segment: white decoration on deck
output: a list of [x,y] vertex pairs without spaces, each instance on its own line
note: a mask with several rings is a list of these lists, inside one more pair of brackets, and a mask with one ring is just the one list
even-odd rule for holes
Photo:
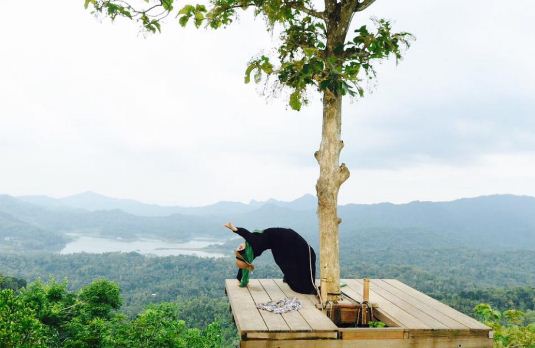
[[275,313],[276,314],[280,314],[298,310],[302,308],[301,302],[296,298],[284,298],[277,301],[271,301],[264,303],[257,304],[257,308],[260,309]]

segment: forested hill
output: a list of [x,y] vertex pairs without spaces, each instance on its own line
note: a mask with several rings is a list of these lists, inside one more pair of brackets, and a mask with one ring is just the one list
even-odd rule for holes
[[[86,336],[78,336],[79,328],[92,327],[93,318],[86,315],[84,294],[98,291],[107,302],[108,289],[114,293],[114,306],[103,321],[97,317],[94,322],[103,324],[100,334],[107,339],[124,339],[128,346],[140,341],[138,333],[169,326],[168,332],[209,337],[213,328],[207,324],[217,321],[222,325],[218,335],[226,347],[235,346],[237,338],[224,291],[224,279],[235,277],[234,257],[214,258],[200,258],[188,256],[153,257],[132,253],[122,253],[58,255],[47,251],[58,251],[72,238],[71,233],[127,238],[152,237],[174,240],[183,240],[201,236],[235,237],[221,225],[228,221],[254,229],[277,225],[291,227],[303,234],[317,248],[317,225],[314,196],[305,196],[293,202],[267,201],[247,204],[222,202],[211,206],[165,215],[136,213],[121,205],[123,201],[99,197],[110,205],[91,205],[90,199],[72,206],[61,200],[41,198],[22,198],[0,195],[0,276],[0,294],[5,297],[0,306],[11,305],[9,310],[0,311],[0,323],[2,313],[23,313],[24,308],[33,306],[34,299],[53,299],[44,304],[43,318],[32,318],[33,323],[48,330],[51,322],[56,323],[58,335],[49,337],[93,338],[91,330],[82,330]],[[535,323],[535,269],[535,198],[506,195],[499,195],[444,202],[414,202],[406,204],[352,204],[339,207],[342,218],[340,252],[342,277],[396,278],[470,315],[474,315],[474,307],[484,301],[499,310],[518,309],[526,311],[521,332],[516,325],[513,329],[524,334]],[[255,261],[254,278],[278,278],[282,276],[268,252]],[[49,320],[49,315],[71,308],[78,301],[80,305],[72,314]],[[221,248],[227,253],[238,243],[229,239]],[[187,326],[203,329],[190,331],[177,319],[186,319]],[[165,207],[150,207],[161,214]],[[143,203],[129,203],[143,210]],[[8,290],[22,288],[19,293]],[[57,283],[50,278],[67,282]]]
[[[317,222],[315,212],[315,197],[306,195],[292,202],[273,201],[245,203],[221,202],[205,207],[189,208],[156,206],[129,200],[120,200],[89,193],[60,199],[39,196],[15,197],[0,194],[0,239],[4,241],[2,249],[53,251],[59,250],[69,239],[68,233],[77,233],[126,238],[153,237],[180,241],[198,237],[227,237],[222,228],[222,223],[228,221],[254,229],[261,229],[272,226],[292,227],[309,239],[313,244],[317,244]],[[461,199],[449,202],[413,202],[405,204],[348,204],[340,207],[342,241],[357,241],[366,247],[383,248],[392,244],[410,247],[431,247],[458,246],[489,249],[535,249],[535,198],[525,196],[496,195]]]

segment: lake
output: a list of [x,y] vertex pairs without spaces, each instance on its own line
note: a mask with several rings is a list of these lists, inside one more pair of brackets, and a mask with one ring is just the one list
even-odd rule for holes
[[68,243],[60,252],[60,254],[69,254],[86,252],[87,253],[125,252],[137,252],[141,254],[159,256],[192,255],[202,257],[223,257],[228,255],[207,250],[198,250],[211,245],[224,243],[220,240],[197,239],[180,243],[149,239],[140,239],[132,241],[86,236],[75,236],[76,239]]

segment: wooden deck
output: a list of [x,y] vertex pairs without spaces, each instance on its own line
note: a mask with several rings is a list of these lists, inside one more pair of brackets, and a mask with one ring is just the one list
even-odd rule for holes
[[[281,279],[252,279],[247,288],[240,288],[236,279],[226,279],[226,290],[236,325],[241,338],[240,346],[245,348],[258,347],[336,347],[347,348],[351,347],[374,348],[418,348],[422,347],[445,348],[481,348],[492,347],[491,329],[472,318],[394,279],[371,279],[370,302],[380,306],[375,312],[377,317],[389,326],[384,328],[339,328],[322,312],[315,307],[317,301],[315,296],[295,293]],[[277,314],[257,309],[256,304],[280,299],[286,297],[297,297],[303,305],[302,310],[281,314]],[[362,297],[362,279],[347,280],[343,279],[342,283],[348,284],[341,289],[345,295],[359,301]]]

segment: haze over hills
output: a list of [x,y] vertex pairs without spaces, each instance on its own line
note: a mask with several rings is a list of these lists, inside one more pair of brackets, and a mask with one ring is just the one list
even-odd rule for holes
[[[44,196],[14,197],[0,194],[0,250],[24,251],[29,250],[57,251],[68,241],[72,233],[123,239],[154,238],[173,241],[183,241],[201,237],[219,238],[223,239],[232,237],[222,226],[223,222],[231,221],[251,229],[279,226],[293,228],[306,237],[315,246],[318,242],[316,210],[316,198],[309,194],[290,202],[271,200],[263,202],[252,201],[248,204],[236,202],[220,202],[203,207],[185,207],[152,205],[130,200],[112,198],[93,193],[88,192],[58,199]],[[341,249],[360,247],[366,248],[413,247],[464,247],[488,249],[535,249],[535,198],[526,196],[496,195],[461,199],[449,202],[413,202],[405,204],[348,204],[340,207],[339,213],[343,221],[340,232]]]
[[104,210],[112,210],[117,209],[134,215],[145,216],[166,216],[174,214],[201,215],[223,215],[241,213],[251,211],[265,204],[271,204],[299,210],[315,209],[316,198],[309,194],[290,202],[279,201],[272,199],[265,202],[252,200],[249,204],[238,202],[232,202],[222,201],[210,205],[198,207],[165,206],[153,204],[148,204],[129,199],[120,199],[108,197],[100,194],[88,191],[83,193],[73,195],[62,198],[53,198],[46,196],[21,196],[17,198],[23,201],[31,203],[48,208],[68,208],[83,209],[91,211]]

